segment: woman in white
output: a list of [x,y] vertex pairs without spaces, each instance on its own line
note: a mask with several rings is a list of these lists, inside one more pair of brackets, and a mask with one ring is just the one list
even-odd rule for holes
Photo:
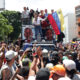
[[42,32],[41,21],[44,21],[45,19],[40,18],[37,13],[34,13],[33,24],[35,27],[35,37],[37,40],[37,35],[38,37],[39,33],[42,38]]

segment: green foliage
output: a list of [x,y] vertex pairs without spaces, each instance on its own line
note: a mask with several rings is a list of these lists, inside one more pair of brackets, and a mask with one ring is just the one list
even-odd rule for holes
[[21,32],[21,19],[20,12],[13,11],[9,11],[7,10],[0,13],[8,20],[8,24],[12,25],[14,30],[8,37],[12,40],[14,40],[18,38]]
[[0,12],[0,40],[5,40],[5,37],[9,37],[8,36],[12,31],[13,33],[13,28],[9,23],[8,25],[8,21]]

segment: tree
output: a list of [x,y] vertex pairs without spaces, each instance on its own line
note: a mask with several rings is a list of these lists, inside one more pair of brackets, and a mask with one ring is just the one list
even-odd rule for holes
[[9,24],[13,26],[14,31],[9,35],[9,38],[12,40],[14,40],[18,38],[21,32],[21,19],[20,12],[14,11],[10,11],[6,10],[0,13],[3,15],[6,19],[8,19]]
[[13,28],[9,23],[8,25],[8,21],[0,12],[0,40],[5,40],[5,37],[9,37],[8,36],[12,31],[13,33]]

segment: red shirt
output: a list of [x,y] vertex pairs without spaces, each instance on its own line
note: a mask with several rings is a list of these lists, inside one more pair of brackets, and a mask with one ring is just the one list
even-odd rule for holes
[[[42,29],[44,29],[49,26],[49,25],[46,20],[42,22],[41,23]],[[40,16],[43,20],[45,17],[44,15],[40,15]]]

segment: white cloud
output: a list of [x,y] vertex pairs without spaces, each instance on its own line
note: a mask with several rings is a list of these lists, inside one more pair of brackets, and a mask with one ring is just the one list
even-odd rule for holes
[[5,0],[6,2],[6,9],[13,10],[22,11],[24,6],[28,6],[30,8],[35,9],[39,8],[40,9],[48,9],[50,13],[51,8],[52,9],[56,10],[60,8],[61,8],[64,13],[73,12],[74,12],[75,6],[79,4],[79,0]]

